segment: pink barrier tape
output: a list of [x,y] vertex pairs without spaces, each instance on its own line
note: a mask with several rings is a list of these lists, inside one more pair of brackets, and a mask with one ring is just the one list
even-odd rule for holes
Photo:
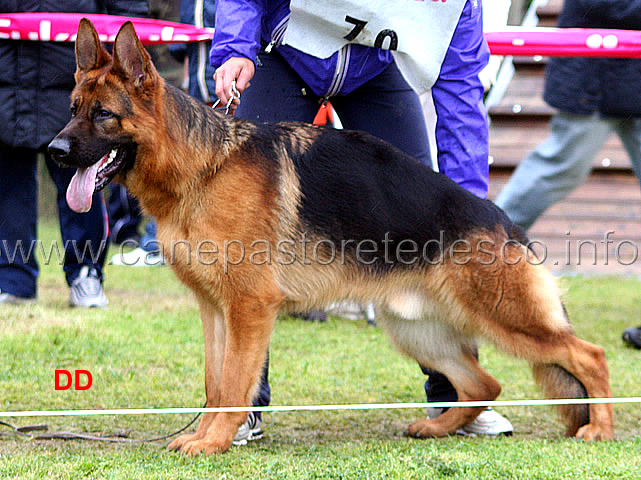
[[65,42],[70,41],[75,41],[78,25],[81,18],[86,17],[94,24],[101,40],[105,42],[113,42],[118,31],[123,23],[130,19],[133,23],[137,33],[143,44],[177,43],[210,40],[213,36],[213,28],[200,28],[190,25],[173,22],[150,19],[98,14],[68,13],[0,13],[0,39]]
[[501,31],[485,33],[485,37],[490,47],[491,53],[499,55],[529,56],[533,55],[571,57],[600,57],[641,58],[641,31],[637,31],[606,29],[597,29],[537,28],[527,29],[516,27]]
[[[145,44],[176,43],[209,40],[213,37],[214,28],[198,28],[193,25],[150,19],[94,14],[70,13],[10,13],[0,15],[0,38],[6,39],[44,41],[74,41],[79,21],[83,16],[89,18],[95,26],[103,42],[113,42],[119,28],[127,19],[132,21],[141,40]],[[598,29],[573,29],[506,27],[503,31],[486,32],[485,36],[492,54],[501,55],[528,56],[538,55],[547,56],[573,56],[598,57],[641,58],[641,31]]]

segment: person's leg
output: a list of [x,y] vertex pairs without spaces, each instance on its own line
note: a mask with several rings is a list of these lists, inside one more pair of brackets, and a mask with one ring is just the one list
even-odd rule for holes
[[549,137],[521,162],[507,184],[496,199],[496,204],[504,210],[511,220],[528,230],[539,216],[550,206],[564,198],[572,191],[584,182],[591,169],[592,160],[612,131],[612,126],[597,115],[588,116],[559,113],[552,118]]
[[[271,396],[271,391],[270,386],[268,382],[269,372],[269,353],[268,353],[263,369],[260,382],[259,387],[254,400],[254,406],[267,406],[270,404]],[[262,419],[262,416],[261,412],[255,412],[257,418]]]
[[[72,288],[72,295],[71,304],[75,306],[106,306],[107,301],[101,286],[108,239],[108,222],[105,201],[102,193],[94,194],[91,209],[85,213],[77,213],[71,210],[66,201],[66,190],[72,177],[75,173],[74,169],[60,167],[46,154],[46,162],[51,176],[57,188],[57,202],[62,240],[65,248],[65,254],[64,269],[67,282]],[[88,278],[87,285],[80,287],[78,293],[74,289],[74,281],[79,278]],[[81,296],[75,298],[75,292]]]
[[[380,75],[345,97],[337,97],[331,100],[345,128],[363,130],[384,140],[432,168],[428,135],[420,99],[403,78],[395,64],[393,64]],[[428,376],[424,386],[428,400],[433,402],[458,401],[456,390],[446,376],[434,370],[427,369],[421,366],[422,372]]]
[[[432,168],[428,135],[420,99],[403,78],[395,64],[391,64],[383,73],[353,92],[344,97],[337,97],[331,100],[345,128],[363,130],[384,140]],[[428,400],[434,402],[457,401],[456,390],[446,376],[434,370],[427,369],[421,366],[422,372],[428,376],[424,386]]]
[[[246,422],[240,426],[234,437],[233,445],[244,445],[249,441],[260,439],[263,435],[262,422],[262,412],[258,411],[256,412],[249,412]],[[266,359],[256,395],[253,402],[253,406],[269,406],[271,397],[271,390],[268,382],[269,358],[269,354]]]
[[425,368],[421,366],[421,369],[424,374],[429,376],[428,380],[425,384],[425,388],[426,396],[430,402],[453,402],[458,401],[458,395],[446,376],[434,370]]
[[[617,121],[616,130],[628,154],[634,170],[635,174],[641,183],[641,118],[629,118]],[[625,329],[622,336],[624,341],[628,344],[636,348],[641,348],[641,326]]]
[[431,168],[429,141],[420,99],[403,78],[394,62],[389,67],[376,77],[347,95],[330,99],[345,129],[362,130],[386,141]]
[[157,239],[157,227],[155,221],[153,219],[145,225],[144,234],[141,240],[141,248],[147,251],[152,252],[159,252],[159,247]]
[[[319,98],[306,88],[304,83],[278,53],[274,52],[269,54],[259,54],[259,61],[251,86],[242,93],[240,105],[235,113],[237,117],[251,121],[255,123],[289,121],[303,121],[311,123],[319,108]],[[267,357],[258,390],[253,402],[254,406],[268,406],[270,402],[270,386],[268,381],[269,359]],[[242,444],[247,432],[260,427],[261,412],[252,412],[245,425],[241,426],[234,441]],[[249,439],[258,438],[251,435]],[[258,418],[258,424],[253,420]]]
[[629,118],[614,121],[615,123],[615,128],[628,154],[636,176],[641,182],[641,118]]
[[141,211],[137,200],[130,195],[124,186],[117,184],[110,185],[110,194],[107,203],[107,209],[109,217],[110,237],[110,242],[116,244],[120,244],[127,240],[134,240],[137,242],[141,239],[138,230],[141,220]]
[[37,171],[37,157],[35,151],[22,148],[18,149],[0,144],[0,295],[5,294],[24,299],[36,298],[36,281],[38,274],[38,266],[35,258],[37,223],[37,196],[38,192]]
[[[420,99],[403,78],[395,64],[393,64],[380,75],[345,97],[337,97],[331,100],[345,128],[365,131],[384,140],[432,168],[430,153],[429,141]],[[457,401],[456,390],[446,377],[439,372],[421,367],[423,373],[429,376],[424,386],[429,401]]]

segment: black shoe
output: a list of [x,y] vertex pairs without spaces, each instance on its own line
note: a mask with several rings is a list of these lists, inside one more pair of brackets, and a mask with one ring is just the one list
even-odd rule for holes
[[322,323],[327,321],[327,313],[324,311],[307,311],[309,312],[291,314],[294,316],[310,322],[318,321],[318,322]]
[[625,342],[634,347],[641,350],[641,326],[638,327],[630,328],[625,330],[622,337]]

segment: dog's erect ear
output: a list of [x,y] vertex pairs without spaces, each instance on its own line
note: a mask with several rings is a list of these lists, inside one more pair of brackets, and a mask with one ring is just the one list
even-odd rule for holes
[[85,72],[102,67],[111,60],[109,53],[105,50],[101,44],[96,30],[91,21],[86,18],[82,18],[79,23],[75,47],[77,68],[77,72]]
[[131,21],[127,21],[120,29],[116,37],[114,45],[114,56],[112,71],[127,80],[133,83],[137,88],[142,88],[155,78],[156,72],[148,53],[144,48],[137,35]]

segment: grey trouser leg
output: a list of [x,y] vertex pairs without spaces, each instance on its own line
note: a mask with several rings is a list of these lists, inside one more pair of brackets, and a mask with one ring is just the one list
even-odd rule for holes
[[616,121],[610,121],[602,118],[597,114],[589,116],[560,113],[553,117],[550,124],[550,136],[521,162],[507,184],[496,199],[496,204],[506,212],[510,219],[528,230],[535,221],[548,207],[564,198],[572,191],[583,183],[590,172],[593,158],[615,128]]
[[628,154],[636,176],[641,182],[641,118],[634,118],[632,119],[622,119],[617,121],[615,129],[621,140]]

